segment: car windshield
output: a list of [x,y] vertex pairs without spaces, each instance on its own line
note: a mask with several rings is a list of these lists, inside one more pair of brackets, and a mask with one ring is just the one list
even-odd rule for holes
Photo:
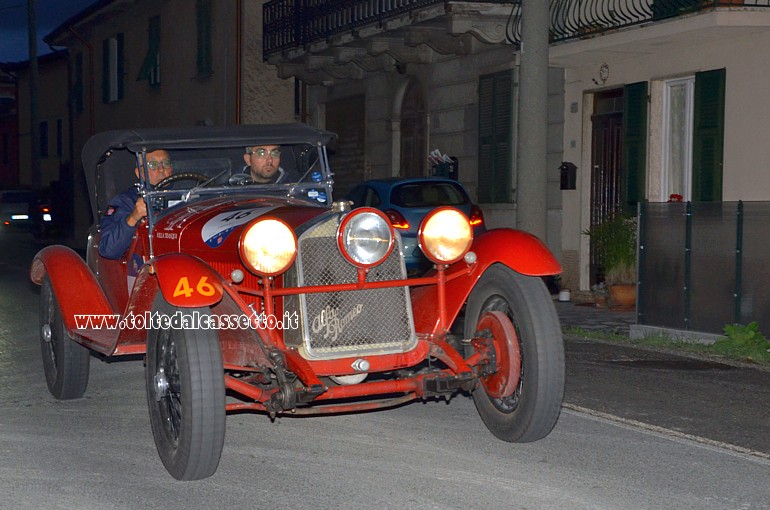
[[[288,144],[263,147],[220,147],[201,149],[177,149],[135,154],[127,150],[112,150],[101,164],[97,179],[97,197],[100,211],[104,211],[110,198],[135,186],[143,188],[151,208],[150,215],[157,217],[178,206],[214,197],[239,194],[252,196],[265,195],[289,197],[307,201],[319,206],[331,206],[331,182],[325,148],[307,144]],[[137,171],[146,156],[148,168]],[[141,186],[137,173],[143,178]]]
[[31,202],[33,197],[32,192],[28,191],[7,191],[0,193],[0,203],[7,204],[12,204],[27,203]]
[[457,184],[450,182],[429,182],[423,182],[405,183],[394,188],[391,194],[391,203],[398,206],[407,208],[432,207],[447,205],[456,206],[463,205],[468,203],[468,198],[462,188]]

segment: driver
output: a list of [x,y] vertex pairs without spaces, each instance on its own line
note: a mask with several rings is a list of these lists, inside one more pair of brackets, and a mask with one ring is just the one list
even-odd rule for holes
[[257,184],[276,184],[290,181],[288,173],[284,169],[280,167],[281,149],[279,145],[266,145],[258,146],[246,147],[246,154],[244,154],[244,160],[246,164],[243,170],[243,174],[248,174],[253,182]]
[[[120,259],[131,244],[137,226],[147,215],[146,205],[144,199],[140,197],[135,186],[131,188],[113,197],[109,202],[106,210],[100,221],[101,236],[99,243],[99,253],[102,257],[110,259]],[[173,164],[166,150],[157,150],[147,153],[146,158],[150,184],[154,186],[173,173]],[[140,175],[138,166],[135,171],[138,180]]]

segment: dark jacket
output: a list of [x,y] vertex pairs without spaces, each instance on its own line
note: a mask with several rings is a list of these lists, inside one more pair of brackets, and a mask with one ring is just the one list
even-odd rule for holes
[[108,203],[108,207],[101,219],[100,226],[101,235],[99,242],[99,253],[102,257],[110,259],[120,259],[130,246],[137,227],[128,226],[126,220],[132,211],[139,196],[137,191],[133,186],[131,189],[117,195]]

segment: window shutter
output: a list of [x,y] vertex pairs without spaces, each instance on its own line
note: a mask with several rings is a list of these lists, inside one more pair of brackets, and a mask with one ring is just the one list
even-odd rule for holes
[[103,78],[102,82],[103,96],[103,103],[110,103],[110,46],[109,39],[105,39],[102,46],[103,66]]
[[156,86],[160,84],[160,80],[158,74],[158,63],[160,47],[160,16],[155,16],[149,19],[148,30],[148,50],[137,77],[137,81],[144,80],[149,80],[151,85]]
[[196,7],[197,47],[197,71],[198,75],[206,75],[211,74],[212,70],[211,37],[211,0],[197,0]]
[[725,69],[720,69],[704,72],[696,73],[695,79],[694,102],[693,135],[693,155],[692,196],[694,201],[722,201],[722,195],[725,88]]
[[643,201],[645,197],[648,111],[648,82],[639,82],[624,86],[622,157],[623,193],[623,205],[630,211],[636,211],[636,203]]
[[116,35],[117,47],[117,74],[116,78],[117,82],[117,100],[123,99],[125,92],[125,53],[124,36],[123,32]]
[[512,69],[493,74],[481,76],[479,80],[479,124],[478,197],[479,203],[511,203],[511,152],[513,85]]

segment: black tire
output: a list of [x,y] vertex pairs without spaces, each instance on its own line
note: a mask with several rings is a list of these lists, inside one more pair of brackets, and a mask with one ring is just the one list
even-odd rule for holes
[[481,381],[472,393],[475,405],[484,423],[495,436],[505,441],[522,443],[536,441],[548,435],[558,420],[563,396],[565,375],[564,348],[559,319],[547,289],[540,278],[524,276],[499,263],[490,267],[479,280],[468,298],[465,319],[465,338],[474,337],[476,326],[484,312],[502,311],[510,320],[518,338],[517,345],[521,361],[519,384],[511,394],[495,398],[490,396]]
[[[211,476],[217,469],[223,448],[225,432],[225,397],[224,376],[220,344],[216,331],[211,329],[152,329],[148,331],[146,366],[146,389],[152,430],[159,455],[168,472],[177,480],[197,480]],[[197,313],[202,316],[211,314],[209,308],[186,309],[173,307],[158,293],[152,311],[171,317],[179,311],[187,315]]]
[[90,351],[70,338],[66,330],[57,301],[47,274],[42,282],[40,306],[40,338],[43,366],[47,385],[50,392],[56,399],[65,400],[81,398],[86,390],[88,384],[90,365]]

